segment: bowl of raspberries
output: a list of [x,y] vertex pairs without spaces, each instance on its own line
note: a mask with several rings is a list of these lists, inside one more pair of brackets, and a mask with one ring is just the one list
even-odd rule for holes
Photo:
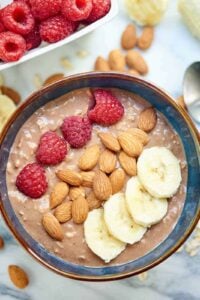
[[2,0],[0,6],[0,70],[4,69],[8,67],[30,59],[44,53],[68,43],[90,32],[109,20],[116,15],[118,9],[117,5],[117,1],[113,0],[16,0],[12,1],[8,0]]

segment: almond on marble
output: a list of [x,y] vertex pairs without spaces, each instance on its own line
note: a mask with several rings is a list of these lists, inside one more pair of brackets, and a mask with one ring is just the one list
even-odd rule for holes
[[118,137],[119,142],[124,152],[128,155],[134,157],[138,157],[141,153],[143,149],[143,145],[139,139],[134,139],[131,133],[126,132],[122,132]]
[[54,212],[54,214],[56,218],[60,223],[64,223],[69,221],[72,217],[72,202],[70,201],[63,203],[56,208]]
[[102,203],[102,201],[98,199],[97,198],[92,190],[88,195],[86,199],[88,203],[89,206],[89,210],[97,209],[97,208],[101,207]]
[[63,79],[64,75],[63,73],[56,73],[54,74],[53,74],[46,79],[43,84],[43,86],[46,86],[58,81],[58,80]]
[[86,201],[85,197],[80,196],[75,200],[73,201],[72,206],[72,216],[74,223],[78,224],[82,224],[86,219],[89,211],[89,206],[87,200]]
[[133,137],[141,141],[142,144],[145,145],[149,142],[149,138],[148,134],[144,131],[138,128],[130,128],[126,131],[129,133],[133,135]]
[[127,155],[125,152],[121,151],[118,158],[121,166],[124,170],[129,176],[135,176],[137,173],[137,168],[136,159]]
[[116,71],[124,71],[125,69],[125,63],[126,65],[124,54],[118,49],[114,49],[116,50],[112,50],[109,54],[108,62],[109,62],[110,69]]
[[82,155],[79,160],[78,165],[81,170],[86,171],[92,170],[96,165],[99,159],[100,153],[100,149],[99,145],[95,144],[87,148]]
[[85,187],[91,188],[93,185],[93,181],[95,173],[96,172],[91,171],[87,171],[89,172],[82,172],[80,173],[82,178],[82,186]]
[[140,73],[142,75],[146,75],[144,74],[148,73],[148,67],[146,62],[142,56],[138,51],[133,50],[129,50],[127,53],[126,58],[126,63],[129,68],[134,69]]
[[99,132],[98,135],[101,141],[105,147],[112,151],[116,152],[120,151],[121,148],[119,143],[117,139],[113,134],[106,132]]
[[86,197],[85,196],[85,189],[82,187],[72,187],[71,189],[70,187],[69,196],[70,200],[74,201],[75,200],[80,196]]
[[9,264],[8,269],[9,276],[13,284],[17,287],[21,289],[23,289],[28,286],[29,282],[29,279],[27,273],[20,267],[16,265],[10,265]]
[[50,213],[45,213],[47,214],[43,215],[42,222],[42,224],[45,230],[51,238],[56,239],[54,240],[62,241],[64,237],[64,234],[62,228],[60,224],[56,218],[55,216]]
[[103,201],[108,199],[112,194],[112,186],[110,181],[107,175],[103,172],[99,170],[95,173],[93,184],[93,190],[95,195],[99,200]]
[[125,173],[123,169],[119,168],[117,169],[115,169],[112,173],[109,178],[110,178],[110,180],[112,187],[112,193],[114,194],[122,190],[124,186],[125,182]]
[[60,170],[56,172],[57,177],[61,180],[69,184],[69,185],[76,186],[80,186],[82,181],[81,175],[78,172],[68,169],[64,170]]
[[146,132],[148,132],[152,130],[156,126],[157,122],[157,116],[156,112],[154,108],[151,107],[144,110],[140,113],[139,118],[137,123],[137,127],[142,130]]
[[140,49],[144,50],[148,49],[151,45],[153,41],[154,37],[154,27],[149,26],[145,26],[143,29],[141,36],[139,37],[137,41],[137,45]]
[[117,161],[117,158],[115,154],[111,151],[107,149],[105,149],[101,154],[99,160],[99,167],[101,171],[106,173],[109,174],[115,169]]
[[135,28],[134,24],[129,24],[125,29],[122,35],[121,40],[121,45],[123,49],[128,50],[129,50],[135,47],[137,41],[136,26]]
[[103,72],[110,71],[110,69],[108,61],[101,56],[98,56],[95,62],[94,70],[97,71],[101,71]]
[[0,85],[0,90],[2,94],[7,96],[13,100],[13,101],[16,105],[20,103],[21,101],[21,97],[19,93],[14,89],[10,87],[3,85],[1,87]]
[[50,195],[50,208],[52,209],[61,204],[64,199],[65,199],[69,192],[69,187],[67,183],[63,182],[58,182],[53,189]]

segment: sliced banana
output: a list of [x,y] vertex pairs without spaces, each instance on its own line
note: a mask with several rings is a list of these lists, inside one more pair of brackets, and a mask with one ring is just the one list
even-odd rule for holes
[[89,213],[87,218],[84,224],[84,229],[85,239],[88,246],[94,253],[107,263],[108,263],[113,259],[119,255],[125,248],[126,244],[116,239],[110,235],[106,226],[104,219],[104,212],[103,208],[99,208],[94,210]]
[[16,109],[16,106],[12,100],[13,99],[11,99],[5,95],[1,95],[0,93],[0,131],[1,131],[9,118]]
[[127,183],[125,196],[126,198],[127,207],[132,217],[136,223],[143,226],[148,227],[161,221],[166,214],[168,209],[168,203],[166,199],[158,199],[151,196],[144,188],[140,182],[137,176],[130,179],[129,179]]
[[111,196],[109,200],[105,202],[104,209],[104,217],[107,227],[109,231],[114,237],[123,242],[131,244],[135,243],[141,240],[147,229],[146,228],[135,223],[129,213],[127,207],[124,194],[122,193],[118,193],[112,196]]
[[164,147],[153,147],[144,150],[140,156],[137,163],[137,173],[140,181],[147,191],[153,196],[159,198],[168,198],[174,195],[177,191],[180,185],[182,179],[181,176],[181,170],[180,165],[178,160],[171,151]]

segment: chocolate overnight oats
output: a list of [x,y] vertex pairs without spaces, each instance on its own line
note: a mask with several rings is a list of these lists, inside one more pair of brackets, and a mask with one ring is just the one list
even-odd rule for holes
[[139,96],[122,90],[114,89],[107,90],[97,89],[93,90],[82,89],[67,94],[58,99],[50,102],[36,111],[24,124],[18,133],[11,150],[7,167],[7,184],[10,201],[21,223],[29,234],[49,251],[67,261],[87,266],[100,266],[121,264],[138,258],[146,254],[154,248],[170,234],[180,216],[185,200],[187,176],[187,167],[183,147],[178,136],[165,119],[163,115],[150,106],[150,104]]

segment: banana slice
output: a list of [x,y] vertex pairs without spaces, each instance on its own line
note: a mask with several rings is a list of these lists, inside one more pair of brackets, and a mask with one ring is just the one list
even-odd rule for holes
[[109,200],[105,203],[104,208],[104,216],[105,222],[109,231],[114,237],[123,242],[131,244],[135,243],[141,240],[147,229],[146,228],[135,223],[129,213],[127,207],[124,194],[122,193],[118,193],[112,196],[111,196]]
[[84,224],[84,229],[85,239],[88,246],[94,253],[107,263],[108,263],[113,259],[119,255],[125,248],[126,244],[116,239],[110,235],[106,226],[104,219],[104,212],[103,208],[99,208],[94,210],[89,213],[87,218]]
[[162,220],[162,218],[166,215],[168,207],[168,203],[166,199],[158,199],[151,196],[144,188],[140,182],[137,176],[128,180],[126,190],[126,201],[128,209],[132,217],[137,224],[147,227],[149,227],[152,225],[157,223]]
[[171,151],[164,147],[152,147],[144,150],[138,160],[137,165],[137,170],[139,179],[147,191],[153,196],[159,198],[168,198],[174,195],[177,191],[180,185],[182,179],[181,176],[181,172],[180,165],[178,160]]
[[0,131],[1,131],[9,118],[16,109],[16,106],[12,100],[8,97],[4,95],[0,95]]

